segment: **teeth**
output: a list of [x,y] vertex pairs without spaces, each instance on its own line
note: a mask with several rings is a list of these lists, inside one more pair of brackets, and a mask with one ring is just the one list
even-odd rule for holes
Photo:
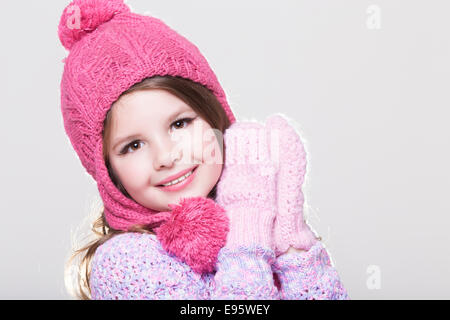
[[180,182],[184,180],[192,174],[193,170],[183,176],[166,184],[163,184],[163,186],[168,186],[179,183]]

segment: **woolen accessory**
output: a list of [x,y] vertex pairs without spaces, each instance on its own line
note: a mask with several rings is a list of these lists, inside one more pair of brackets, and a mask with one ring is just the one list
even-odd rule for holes
[[197,47],[157,18],[133,13],[122,0],[74,0],[64,10],[59,23],[58,34],[62,44],[71,53],[63,60],[65,64],[61,84],[61,106],[65,129],[76,152],[87,172],[96,180],[99,192],[103,201],[105,218],[110,227],[125,231],[134,224],[148,224],[164,221],[170,216],[170,212],[159,212],[149,209],[126,197],[111,181],[103,157],[103,145],[102,140],[103,122],[107,112],[122,93],[143,79],[157,75],[167,75],[183,77],[202,84],[212,91],[223,107],[231,123],[235,122],[235,118],[227,102],[225,94],[215,74]]
[[[211,271],[215,263],[219,249],[224,245],[228,229],[228,220],[222,208],[212,200],[200,197],[185,199],[179,202],[183,205],[170,205],[172,211],[160,212],[145,207],[127,197],[115,186],[110,177],[103,156],[103,123],[108,111],[121,94],[135,84],[147,78],[157,75],[182,77],[204,85],[217,97],[231,123],[235,123],[235,118],[227,102],[226,96],[215,74],[197,47],[158,18],[132,13],[123,0],[74,0],[64,9],[59,23],[58,32],[59,39],[65,48],[70,51],[67,57],[62,60],[65,64],[60,86],[61,92],[61,107],[65,130],[83,166],[95,180],[104,205],[104,215],[109,226],[113,229],[127,231],[135,224],[154,226],[159,240],[167,251],[173,253],[197,272],[206,272]],[[186,226],[181,235],[176,232],[182,224]],[[215,228],[205,229],[215,224]]]
[[279,134],[279,168],[277,180],[277,213],[274,226],[274,232],[275,252],[277,256],[287,251],[291,246],[297,249],[309,250],[318,240],[304,220],[303,214],[304,202],[304,197],[302,189],[306,171],[306,152],[300,136],[292,125],[290,125],[286,118],[280,114],[275,114],[266,119],[266,124],[268,131],[277,130]]
[[258,122],[235,122],[224,132],[224,142],[226,146],[226,161],[223,168],[221,177],[217,185],[216,202],[224,208],[230,220],[230,226],[225,247],[231,249],[235,249],[241,246],[259,246],[273,250],[273,230],[276,211],[276,183],[277,169],[270,156],[269,134],[264,125]]
[[172,253],[180,260],[190,266],[192,270],[198,273],[210,273],[215,269],[217,257],[220,250],[226,243],[226,239],[229,229],[229,220],[223,208],[218,205],[214,200],[202,197],[193,197],[189,198],[183,198],[178,205],[169,204],[171,211],[171,215],[168,220],[161,224],[161,226],[155,229],[157,237],[163,247],[167,252]]

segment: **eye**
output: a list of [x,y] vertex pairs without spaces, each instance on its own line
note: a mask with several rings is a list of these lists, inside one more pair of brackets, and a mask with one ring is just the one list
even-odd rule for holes
[[[136,150],[137,150],[139,146],[142,141],[138,140],[135,140],[133,141],[127,145],[121,150],[120,154],[126,154],[130,152],[134,152],[135,149]],[[132,150],[133,150],[133,151],[129,151]]]
[[[177,120],[172,123],[171,127],[175,125],[176,128],[179,129],[184,128],[195,119],[191,118],[182,118]],[[186,126],[183,126],[181,127],[178,125],[183,123],[186,123]]]

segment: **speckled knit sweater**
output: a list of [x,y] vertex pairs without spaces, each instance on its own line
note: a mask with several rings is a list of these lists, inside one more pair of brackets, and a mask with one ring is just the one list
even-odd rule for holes
[[[215,272],[201,275],[192,271],[190,267],[163,249],[155,235],[130,232],[118,235],[107,241],[97,249],[93,259],[90,282],[92,298],[96,300],[103,299],[155,299],[208,300],[265,299],[269,300],[280,299],[313,300],[311,299],[344,300],[350,299],[338,276],[336,269],[332,266],[326,249],[319,241],[308,251],[291,253],[280,256],[276,259],[274,251],[259,246],[249,247],[242,247],[232,250],[225,247],[220,250]],[[280,289],[274,282],[274,272],[280,281]]]

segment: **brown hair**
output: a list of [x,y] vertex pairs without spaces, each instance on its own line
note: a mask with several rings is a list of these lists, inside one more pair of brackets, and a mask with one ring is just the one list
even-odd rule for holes
[[[163,89],[176,96],[187,104],[202,118],[213,128],[220,130],[222,133],[231,125],[230,121],[221,104],[216,97],[209,89],[202,85],[191,80],[175,76],[159,76],[159,75],[145,79],[129,88],[127,91],[123,92],[119,98],[125,95],[139,90],[158,89]],[[74,279],[66,279],[77,298],[84,300],[89,300],[91,296],[91,290],[89,282],[91,270],[90,263],[94,255],[97,248],[116,235],[127,232],[154,233],[153,229],[149,226],[143,225],[136,225],[130,228],[128,231],[116,230],[110,227],[105,219],[104,210],[102,209],[99,215],[92,225],[91,229],[96,238],[83,247],[74,251],[73,255],[69,259],[66,266],[66,272],[69,268],[74,266],[77,271]],[[105,117],[103,131],[103,155],[111,180],[124,195],[131,198],[114,173],[109,162],[107,148],[109,141],[111,122],[111,108]],[[216,194],[216,185],[207,196],[214,199]],[[76,258],[80,258],[81,255],[81,259],[78,263],[74,262]],[[218,139],[219,143],[223,143],[222,139]],[[222,150],[225,150],[225,146],[221,145]],[[223,155],[225,159],[225,151]]]

